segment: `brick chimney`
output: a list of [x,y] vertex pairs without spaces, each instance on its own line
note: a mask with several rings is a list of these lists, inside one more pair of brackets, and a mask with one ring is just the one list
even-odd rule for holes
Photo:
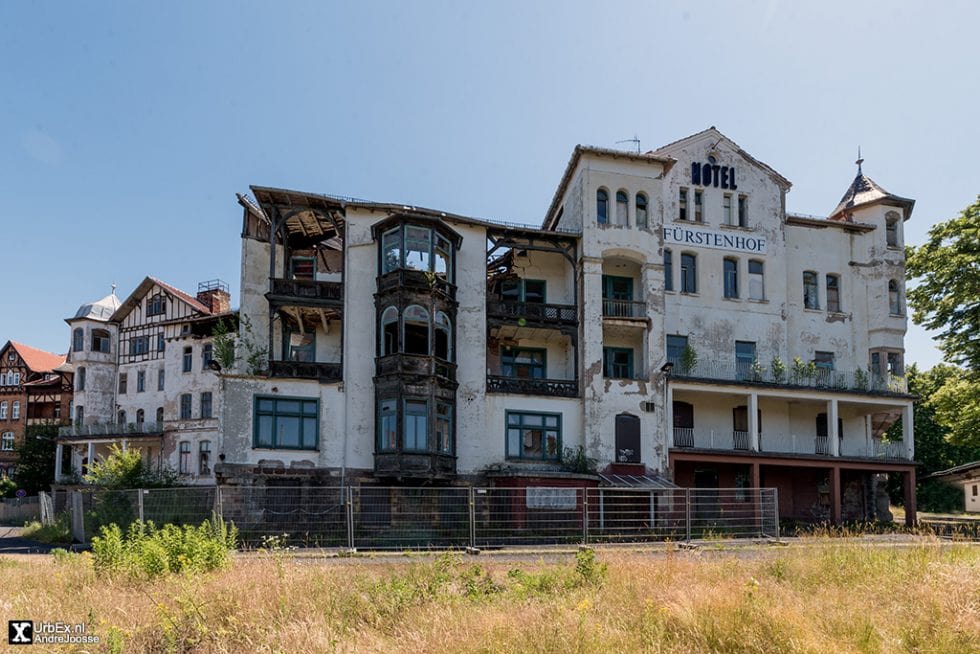
[[228,285],[220,280],[217,279],[199,283],[196,299],[209,308],[212,313],[224,313],[230,311],[231,307],[230,300],[230,294]]

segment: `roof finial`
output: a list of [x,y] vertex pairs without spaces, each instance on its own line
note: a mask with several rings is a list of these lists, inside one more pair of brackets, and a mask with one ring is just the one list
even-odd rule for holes
[[111,294],[114,295],[115,295],[115,291],[117,287],[117,285],[114,281],[111,285]]
[[858,175],[862,175],[862,164],[864,160],[861,155],[861,149],[859,144],[858,149],[858,157],[855,163],[857,164],[858,168]]

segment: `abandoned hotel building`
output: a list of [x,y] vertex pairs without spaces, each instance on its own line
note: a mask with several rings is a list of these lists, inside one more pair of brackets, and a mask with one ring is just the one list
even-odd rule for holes
[[[68,320],[74,335],[75,423],[60,440],[75,470],[121,438],[161,458],[200,484],[455,485],[480,484],[498,487],[608,486],[777,488],[779,516],[804,520],[872,519],[881,515],[882,473],[903,474],[908,520],[915,519],[912,402],[903,378],[905,316],[903,228],[915,202],[886,192],[860,170],[837,207],[821,217],[786,212],[790,182],[712,127],[645,154],[580,146],[575,149],[540,226],[515,226],[427,209],[263,187],[238,198],[243,210],[240,313],[230,313],[225,285],[203,285],[195,298],[149,277],[124,303],[107,297]],[[228,367],[209,365],[214,328],[223,316],[238,326],[238,358]],[[566,457],[578,449],[597,463],[593,472],[569,468]],[[904,427],[901,441],[884,437],[898,419]]]

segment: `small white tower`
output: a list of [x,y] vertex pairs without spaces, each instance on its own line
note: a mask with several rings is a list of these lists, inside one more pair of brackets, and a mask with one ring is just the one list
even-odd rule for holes
[[74,396],[72,421],[80,425],[114,422],[117,369],[117,326],[109,321],[121,303],[115,293],[115,284],[112,292],[98,301],[81,305],[73,317],[65,320],[71,330],[71,341],[69,358],[74,368]]

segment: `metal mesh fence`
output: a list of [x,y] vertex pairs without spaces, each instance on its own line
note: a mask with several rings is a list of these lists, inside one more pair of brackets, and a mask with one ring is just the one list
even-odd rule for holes
[[114,522],[124,529],[136,519],[152,520],[157,524],[198,524],[215,514],[236,525],[244,545],[259,546],[265,537],[277,537],[292,545],[373,549],[494,548],[513,546],[594,543],[619,543],[716,538],[779,537],[776,489],[673,489],[549,487],[493,488],[463,487],[427,488],[363,486],[343,488],[266,485],[261,486],[172,488],[113,491],[77,491],[81,497],[70,505],[81,508],[86,541],[102,526]]

